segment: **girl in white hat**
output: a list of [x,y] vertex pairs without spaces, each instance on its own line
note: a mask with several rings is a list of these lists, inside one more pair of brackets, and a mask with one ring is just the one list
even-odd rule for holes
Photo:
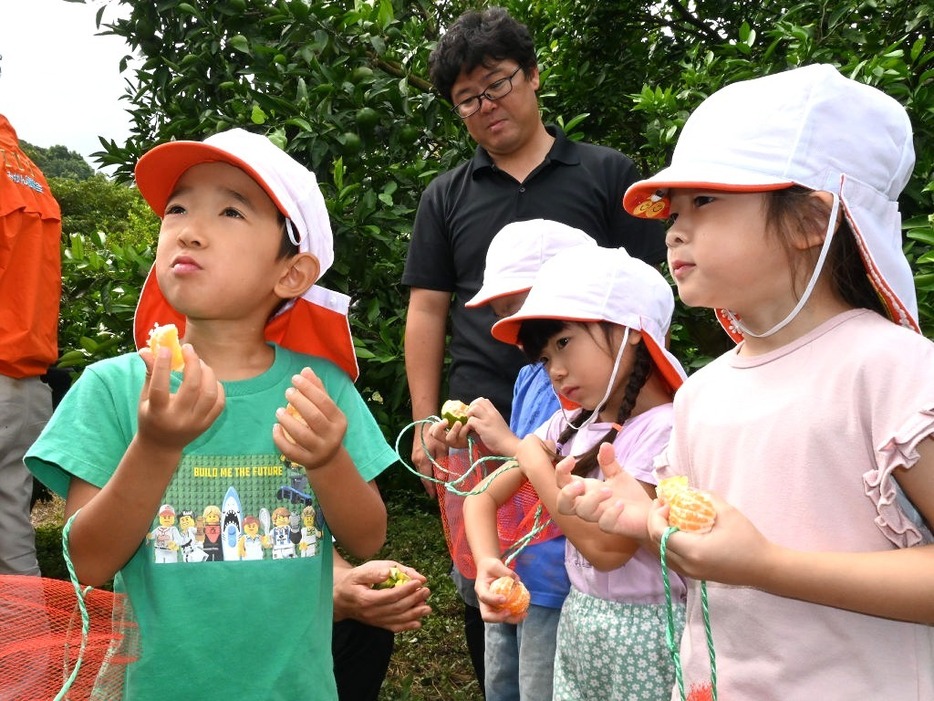
[[[520,469],[501,468],[464,502],[467,535],[477,566],[476,588],[484,620],[514,622],[522,616],[501,608],[505,597],[491,592],[490,583],[502,576],[518,576],[503,564],[496,529],[496,511],[528,479],[567,537],[565,564],[572,588],[561,610],[554,666],[554,699],[642,699],[656,701],[667,699],[675,676],[665,643],[665,593],[658,558],[628,538],[603,534],[596,526],[557,514],[553,454],[580,456],[578,468],[583,474],[598,474],[595,453],[600,442],[612,442],[616,455],[648,494],[654,496],[653,458],[668,442],[672,419],[671,397],[684,378],[681,366],[663,347],[674,305],[671,287],[654,268],[629,256],[623,249],[577,246],[560,252],[543,264],[520,311],[494,324],[492,333],[498,340],[519,345],[533,361],[541,362],[562,402],[577,408],[560,410],[519,447],[516,455]],[[685,585],[676,575],[671,583],[675,614],[674,635],[680,635]]]
[[[697,581],[710,580],[709,603],[719,690],[723,698],[804,700],[865,698],[910,701],[934,698],[934,414],[934,345],[919,334],[912,274],[903,253],[897,198],[909,178],[914,160],[911,128],[903,107],[880,91],[842,76],[831,66],[816,65],[729,86],[707,99],[688,120],[669,168],[629,188],[624,205],[637,216],[670,216],[668,263],[684,303],[713,308],[739,345],[692,376],[678,393],[671,445],[657,462],[659,476],[684,475],[694,487],[713,492],[718,516],[710,534],[674,533],[667,542],[670,565],[694,579],[688,594],[688,620],[680,651],[686,685],[709,683],[711,672]],[[622,495],[627,476],[606,463],[617,490],[567,476],[568,465],[559,470],[562,509],[599,522],[608,531],[659,543],[667,529],[668,506]]]

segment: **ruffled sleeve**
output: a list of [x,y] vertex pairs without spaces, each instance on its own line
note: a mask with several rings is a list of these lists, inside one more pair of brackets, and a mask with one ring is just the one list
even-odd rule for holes
[[876,450],[876,466],[863,474],[865,494],[875,505],[877,513],[875,523],[885,536],[899,548],[934,543],[934,536],[929,526],[901,489],[893,475],[895,468],[912,468],[920,458],[916,447],[924,440],[934,435],[934,408],[921,410],[915,414],[886,442]]

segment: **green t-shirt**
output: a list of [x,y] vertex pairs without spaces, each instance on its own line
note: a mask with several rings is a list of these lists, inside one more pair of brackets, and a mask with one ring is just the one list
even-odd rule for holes
[[[290,465],[273,445],[272,434],[276,409],[286,404],[285,391],[303,367],[310,366],[349,421],[344,444],[364,480],[371,480],[397,459],[349,377],[329,362],[276,347],[275,364],[259,377],[224,384],[227,402],[221,415],[207,431],[187,447],[162,501],[166,505],[154,517],[150,534],[115,579],[115,590],[126,592],[139,630],[140,658],[128,667],[124,697],[136,701],[172,698],[296,700],[337,699],[331,654],[332,596],[332,558],[330,532],[303,470]],[[31,471],[58,494],[65,495],[72,475],[101,488],[110,478],[136,431],[138,402],[146,368],[137,354],[130,354],[91,365],[68,393],[25,459]],[[181,373],[172,373],[173,392],[181,381]],[[182,517],[186,511],[195,519],[195,526]]]

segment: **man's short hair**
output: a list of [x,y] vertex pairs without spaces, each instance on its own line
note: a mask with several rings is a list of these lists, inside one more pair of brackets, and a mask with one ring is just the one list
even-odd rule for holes
[[473,10],[463,13],[442,36],[429,58],[429,74],[431,81],[442,97],[451,102],[452,86],[462,71],[469,72],[481,65],[487,65],[507,59],[515,60],[526,74],[537,65],[533,40],[527,27],[510,16],[504,8],[491,7],[480,11]]

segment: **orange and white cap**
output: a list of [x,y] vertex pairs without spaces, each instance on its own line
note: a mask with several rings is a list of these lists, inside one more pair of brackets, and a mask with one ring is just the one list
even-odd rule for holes
[[531,287],[535,277],[544,262],[561,250],[575,245],[590,244],[596,246],[596,241],[584,231],[553,220],[534,219],[507,224],[493,238],[487,251],[482,288],[464,306],[469,307],[479,307],[499,298],[528,291]]
[[[187,170],[196,165],[214,162],[226,163],[242,169],[263,188],[286,219],[287,230],[302,252],[308,252],[316,257],[320,266],[319,279],[334,261],[333,239],[324,198],[313,173],[279,148],[267,137],[237,128],[213,135],[202,141],[172,141],[155,147],[140,158],[135,171],[136,182],[140,192],[155,212],[162,218],[167,203],[178,181]],[[290,301],[266,325],[266,339],[292,350],[330,359],[355,380],[359,373],[347,315],[351,299],[345,295],[314,284],[302,297]],[[174,323],[184,335],[185,317],[167,303],[152,269],[143,286],[134,321],[134,335],[137,347],[144,347],[150,329],[157,323],[161,325]]]
[[[756,79],[738,82],[714,92],[690,115],[679,138],[669,167],[629,187],[622,204],[632,215],[649,218],[669,216],[669,188],[686,188],[736,192],[761,192],[799,186],[832,193],[847,217],[869,277],[894,322],[919,331],[917,303],[912,273],[902,250],[901,219],[896,200],[909,179],[914,163],[911,124],[901,104],[876,88],[842,76],[832,65],[811,65]],[[726,310],[718,310],[718,318],[735,341],[742,340],[741,330]]]
[[518,335],[523,322],[532,319],[555,319],[578,322],[611,322],[640,332],[655,366],[673,394],[687,376],[680,362],[664,347],[674,308],[674,298],[670,285],[656,269],[642,261],[632,257],[622,248],[606,248],[588,245],[580,245],[560,251],[543,263],[524,303],[516,313],[495,323],[492,328],[492,335],[502,342],[518,345]]

